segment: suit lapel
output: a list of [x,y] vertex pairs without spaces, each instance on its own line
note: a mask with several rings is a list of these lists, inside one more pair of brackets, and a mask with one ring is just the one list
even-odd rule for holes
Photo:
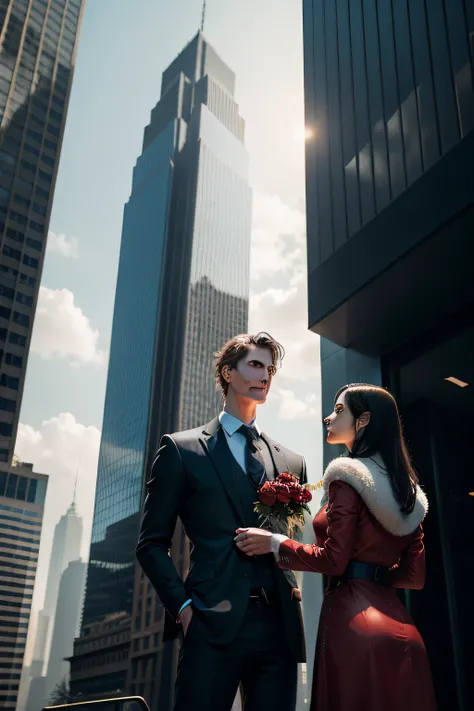
[[[244,509],[242,505],[239,488],[237,484],[235,468],[239,469],[227,444],[224,433],[222,432],[218,418],[217,418],[204,428],[202,436],[200,440],[203,447],[212,463],[232,505],[236,513],[238,519],[243,525],[246,517]],[[241,475],[245,476],[244,471]]]
[[273,463],[278,475],[285,472],[291,473],[289,465],[287,459],[279,447],[265,434],[261,432],[261,439],[266,443],[272,459]]

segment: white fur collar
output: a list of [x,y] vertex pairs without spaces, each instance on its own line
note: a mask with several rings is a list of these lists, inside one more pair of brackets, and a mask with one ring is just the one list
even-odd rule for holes
[[354,488],[361,497],[370,511],[381,525],[389,532],[396,536],[408,535],[414,532],[425,517],[428,510],[428,501],[423,491],[417,485],[417,499],[413,510],[408,516],[402,513],[394,496],[389,479],[381,465],[371,459],[354,459],[347,457],[339,457],[330,462],[323,477],[323,487],[327,492],[332,481],[339,480],[345,482]]

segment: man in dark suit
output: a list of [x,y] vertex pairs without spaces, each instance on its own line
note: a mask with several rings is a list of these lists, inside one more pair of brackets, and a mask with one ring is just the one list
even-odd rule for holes
[[[215,357],[216,379],[223,391],[225,408],[215,420],[205,426],[163,437],[152,467],[136,556],[168,613],[165,625],[165,638],[175,636],[181,625],[184,636],[179,660],[175,699],[175,711],[229,711],[240,685],[244,711],[293,711],[296,703],[297,663],[305,661],[305,645],[300,605],[301,597],[293,572],[279,570],[273,554],[251,558],[240,551],[234,541],[238,530],[261,524],[254,510],[257,489],[267,480],[272,480],[282,472],[291,472],[302,484],[306,482],[306,466],[302,457],[277,444],[259,430],[256,421],[256,406],[265,402],[274,376],[284,354],[282,347],[265,332],[256,336],[242,335],[231,339]],[[184,582],[178,574],[169,553],[173,534],[179,516],[192,545],[190,571]]]

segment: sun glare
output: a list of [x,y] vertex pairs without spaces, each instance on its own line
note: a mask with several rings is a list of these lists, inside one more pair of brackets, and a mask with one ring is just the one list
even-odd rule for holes
[[294,139],[299,142],[305,142],[310,140],[315,137],[315,131],[308,127],[303,126],[299,126],[294,132]]

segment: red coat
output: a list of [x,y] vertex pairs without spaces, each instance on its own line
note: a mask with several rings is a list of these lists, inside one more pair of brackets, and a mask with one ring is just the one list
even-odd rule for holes
[[408,613],[398,597],[395,588],[422,589],[425,578],[425,557],[421,524],[410,534],[398,536],[388,532],[379,521],[385,519],[379,498],[371,492],[366,500],[378,516],[378,520],[363,500],[365,489],[360,487],[360,478],[356,483],[361,495],[355,489],[350,477],[336,477],[328,486],[328,504],[322,508],[313,521],[317,545],[303,545],[289,539],[280,545],[280,568],[323,573],[329,576],[340,576],[351,560],[374,563],[391,569],[391,588],[363,579],[348,579],[335,588],[335,580],[331,581],[325,594],[319,626],[312,695],[311,711],[435,711],[436,705],[428,660],[423,641]]

